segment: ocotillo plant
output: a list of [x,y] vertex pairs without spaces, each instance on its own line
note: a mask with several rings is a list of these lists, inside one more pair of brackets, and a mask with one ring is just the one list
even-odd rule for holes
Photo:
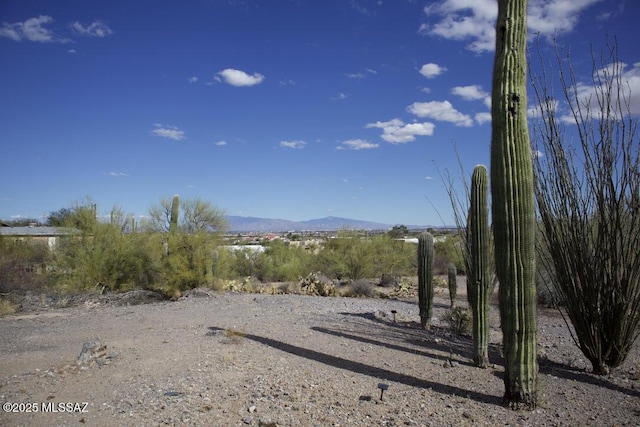
[[457,295],[457,270],[455,264],[450,264],[448,268],[448,281],[449,293],[451,304],[451,308],[454,308]]
[[487,368],[489,360],[488,355],[489,331],[488,317],[489,311],[489,298],[491,291],[490,251],[490,233],[488,223],[488,177],[486,166],[477,164],[473,171],[471,182],[469,211],[467,217],[467,225],[466,229],[467,235],[468,264],[467,279],[467,297],[472,313],[473,357],[476,367]]
[[498,0],[498,14],[496,26],[496,42],[492,89],[491,187],[496,272],[499,282],[500,308],[505,364],[505,401],[512,407],[533,409],[536,405],[537,373],[536,344],[535,232],[534,186],[530,142],[527,121],[527,65],[526,58],[527,14],[527,0]]
[[421,325],[423,328],[429,330],[431,326],[431,322],[433,301],[433,271],[434,247],[433,236],[428,232],[420,235],[418,239],[417,262],[418,260],[418,283],[419,309]]
[[179,208],[180,210],[179,203],[179,195],[174,195],[171,206],[170,226],[169,230],[171,234],[175,234],[177,232],[178,226]]

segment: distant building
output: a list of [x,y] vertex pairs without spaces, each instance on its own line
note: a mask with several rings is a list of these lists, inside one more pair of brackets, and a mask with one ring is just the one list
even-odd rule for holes
[[74,235],[79,233],[79,231],[74,229],[61,227],[35,226],[17,226],[19,227],[6,226],[6,224],[2,224],[0,228],[0,237],[13,239],[15,241],[40,241],[45,242],[50,250],[54,250],[59,244],[62,237]]

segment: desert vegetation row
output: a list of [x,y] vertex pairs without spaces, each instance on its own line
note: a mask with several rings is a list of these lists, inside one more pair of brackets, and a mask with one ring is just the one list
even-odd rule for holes
[[[232,245],[234,237],[224,235],[225,225],[221,215],[210,203],[199,200],[180,203],[178,198],[177,226],[171,228],[172,200],[166,200],[149,210],[151,220],[138,224],[116,207],[105,221],[96,218],[94,205],[88,202],[50,213],[47,223],[78,231],[61,238],[56,248],[50,251],[45,243],[27,239],[17,240],[7,236],[0,238],[0,292],[7,297],[12,293],[35,292],[73,293],[90,291],[121,292],[136,289],[145,289],[160,292],[168,297],[174,297],[187,290],[198,287],[221,289],[250,278],[255,283],[298,282],[313,273],[336,283],[351,282],[360,279],[373,279],[411,277],[416,275],[416,245],[397,239],[397,231],[371,236],[355,230],[344,230],[329,238],[306,245],[294,245],[282,239],[261,242],[265,251],[255,251],[251,245]],[[435,264],[437,274],[446,274],[450,263],[458,264],[459,272],[464,272],[459,236],[452,234],[436,244],[437,254]],[[194,206],[200,212],[196,217],[208,219],[198,224],[193,219]]]

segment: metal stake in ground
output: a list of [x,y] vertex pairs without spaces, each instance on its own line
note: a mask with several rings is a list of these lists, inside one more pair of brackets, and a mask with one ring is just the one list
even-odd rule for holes
[[382,402],[383,398],[384,391],[388,389],[389,387],[389,385],[384,383],[379,383],[378,386],[378,388],[381,390],[380,399]]

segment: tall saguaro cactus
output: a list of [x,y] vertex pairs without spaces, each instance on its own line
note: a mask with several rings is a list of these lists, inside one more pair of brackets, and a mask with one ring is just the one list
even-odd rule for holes
[[174,195],[171,206],[170,227],[170,234],[176,234],[178,226],[179,208],[179,195]]
[[512,407],[533,409],[536,405],[537,372],[536,347],[535,233],[534,186],[530,142],[527,125],[526,62],[527,0],[498,0],[498,14],[496,28],[496,44],[493,74],[491,166],[492,215],[494,232],[496,273],[499,280],[500,307],[505,363],[505,401]]
[[469,210],[467,218],[467,248],[468,252],[467,297],[472,313],[473,355],[475,366],[482,368],[487,368],[489,361],[488,354],[489,332],[489,299],[491,291],[490,254],[490,235],[488,223],[488,174],[485,165],[477,165],[472,172]]
[[421,326],[428,331],[431,327],[431,322],[433,302],[433,274],[434,244],[433,237],[429,232],[421,234],[418,238],[418,248],[417,252],[418,270],[418,285],[419,307]]

